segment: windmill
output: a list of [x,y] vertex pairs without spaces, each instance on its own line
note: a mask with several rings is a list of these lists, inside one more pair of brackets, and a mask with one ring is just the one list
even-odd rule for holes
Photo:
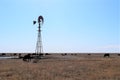
[[[41,16],[38,17],[38,33],[38,34],[36,46],[35,53],[41,57],[41,56],[43,53],[42,38],[41,35],[41,24],[42,26],[44,22],[44,18]],[[37,21],[33,21],[33,25],[35,25],[37,22]]]

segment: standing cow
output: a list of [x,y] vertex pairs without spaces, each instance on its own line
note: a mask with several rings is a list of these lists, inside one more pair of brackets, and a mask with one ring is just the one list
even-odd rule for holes
[[31,54],[28,54],[23,57],[23,61],[29,61],[27,62],[31,61]]
[[104,54],[104,57],[110,57],[110,55],[111,54],[108,53]]

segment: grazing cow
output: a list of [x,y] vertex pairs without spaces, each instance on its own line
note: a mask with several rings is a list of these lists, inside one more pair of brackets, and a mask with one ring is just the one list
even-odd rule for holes
[[15,54],[14,52],[13,56],[17,56],[16,52]]
[[90,55],[92,54],[87,54]]
[[65,54],[60,54],[63,56],[67,55],[67,53],[63,53]]
[[45,53],[45,55],[51,55],[49,53]]
[[18,55],[19,59],[24,58],[20,55],[22,54],[20,54]]
[[120,56],[120,54],[117,55]]
[[38,55],[36,53],[32,53],[32,55]]
[[41,53],[39,54],[37,55],[39,56],[43,56],[45,54]]
[[76,55],[78,54],[73,54]]
[[3,53],[0,55],[4,56],[7,54]]
[[29,61],[27,62],[31,61],[31,54],[28,54],[23,57],[23,61]]
[[110,57],[110,55],[111,54],[108,53],[104,54],[104,57]]

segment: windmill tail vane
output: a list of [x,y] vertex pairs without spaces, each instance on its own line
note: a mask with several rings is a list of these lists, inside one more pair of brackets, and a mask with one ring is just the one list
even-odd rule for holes
[[37,24],[36,23],[36,21],[33,21],[33,25]]

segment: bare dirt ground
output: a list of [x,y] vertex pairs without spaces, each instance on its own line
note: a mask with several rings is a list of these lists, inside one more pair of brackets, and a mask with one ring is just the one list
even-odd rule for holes
[[89,55],[85,54],[69,55],[61,56],[63,55],[57,54],[51,54],[53,55],[49,55],[45,56],[45,58],[40,60],[36,63],[33,63],[34,60],[33,60],[30,62],[25,62],[21,60],[23,59],[1,59],[0,62],[0,80],[120,80],[120,56],[119,56],[116,54],[111,55],[110,58],[105,57],[104,59],[103,54],[93,54]]

